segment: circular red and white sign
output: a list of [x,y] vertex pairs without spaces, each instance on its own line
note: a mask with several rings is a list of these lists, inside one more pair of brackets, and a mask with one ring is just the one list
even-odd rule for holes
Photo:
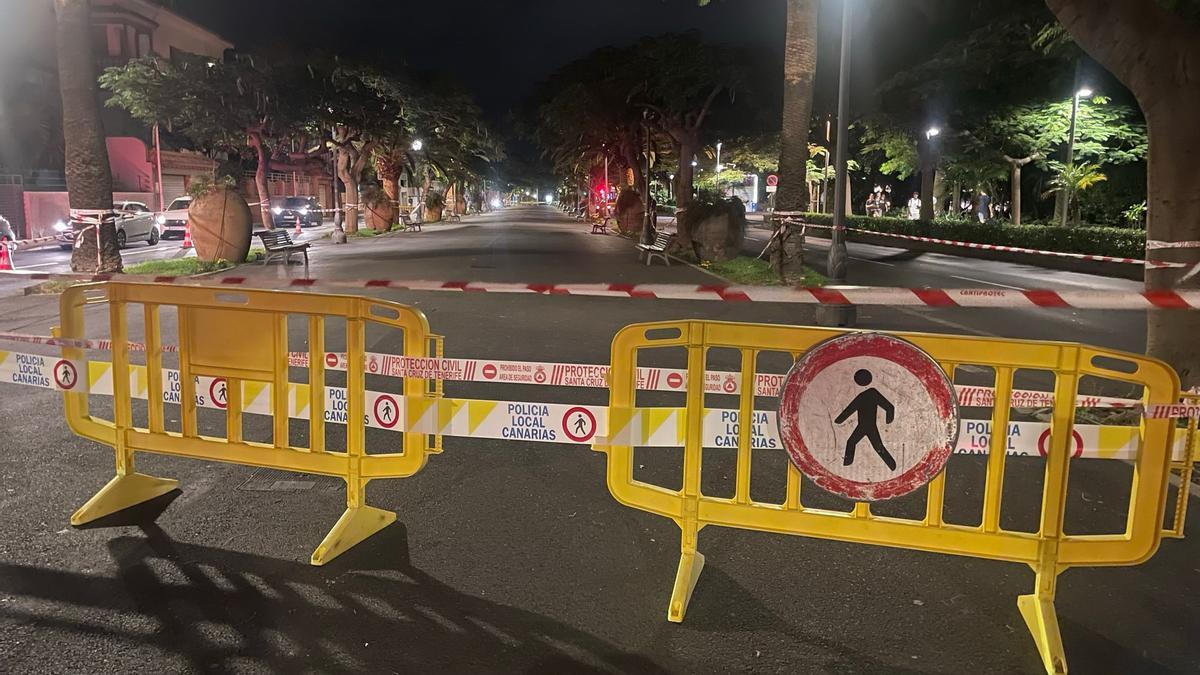
[[53,374],[55,382],[59,388],[65,391],[69,391],[74,389],[78,382],[78,372],[75,365],[68,360],[62,359],[57,362],[53,368]]
[[572,441],[581,443],[590,441],[596,435],[597,423],[594,414],[585,407],[572,407],[565,412],[562,418],[561,427],[565,435]]
[[666,382],[667,381],[668,386],[674,389],[680,388],[683,384],[683,377],[681,374],[672,372],[668,374]]
[[389,429],[393,428],[398,424],[399,418],[399,406],[395,398],[389,395],[384,394],[379,396],[375,401],[373,408],[373,413],[375,421],[379,426]]
[[731,394],[736,392],[738,384],[735,378],[731,374],[725,378],[722,387],[724,392]]
[[778,176],[773,174],[767,176],[766,181],[766,185],[769,186],[774,187],[778,185]]
[[483,366],[482,373],[485,378],[490,380],[495,378],[497,374],[497,370],[495,364],[488,363]]
[[[1082,437],[1078,430],[1072,428],[1072,433],[1075,444],[1075,450],[1071,457],[1078,458],[1082,457],[1084,450],[1084,442]],[[1051,429],[1045,429],[1039,437],[1037,444],[1040,455],[1044,457],[1048,455],[1047,444],[1051,433]]]
[[959,413],[953,385],[942,369],[928,354],[909,342],[891,336],[874,333],[853,333],[831,339],[814,346],[792,367],[781,388],[778,420],[780,437],[793,463],[820,486],[830,492],[859,501],[877,501],[897,497],[917,490],[941,472],[954,449],[959,431]]
[[332,368],[336,367],[340,361],[336,353],[327,353],[325,357],[325,362],[327,367]]
[[227,408],[227,381],[223,378],[214,378],[210,384],[209,390],[210,398],[217,407],[223,409]]

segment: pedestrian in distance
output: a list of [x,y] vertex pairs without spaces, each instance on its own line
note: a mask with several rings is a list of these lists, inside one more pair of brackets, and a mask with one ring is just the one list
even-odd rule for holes
[[914,192],[907,205],[908,216],[910,220],[919,220],[922,201],[918,193]]
[[979,222],[983,223],[989,220],[993,217],[993,208],[991,199],[986,192],[980,189],[976,207],[976,211]]

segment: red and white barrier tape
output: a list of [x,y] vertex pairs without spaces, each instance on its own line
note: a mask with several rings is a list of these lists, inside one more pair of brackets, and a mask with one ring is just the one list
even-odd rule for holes
[[[364,367],[367,374],[391,377],[406,377],[480,383],[519,384],[604,389],[608,387],[610,366],[593,364],[404,356],[391,354],[367,353]],[[1153,405],[1143,410],[1141,401],[1105,396],[1077,395],[1076,407],[1089,408],[1141,410],[1146,418],[1200,417],[1200,405]],[[637,389],[650,391],[683,392],[687,390],[687,369],[640,367],[637,371]],[[112,351],[112,340],[76,340],[11,333],[0,333],[0,340],[54,346],[106,351]],[[993,387],[975,385],[956,385],[959,406],[989,408],[995,405],[995,391]],[[705,375],[705,393],[736,395],[741,393],[740,374],[726,371],[707,371]],[[1030,390],[1013,390],[1009,405],[1018,408],[1041,408],[1054,406],[1053,392]],[[777,397],[785,374],[757,373],[754,382],[755,397]],[[323,356],[327,369],[343,371],[347,368],[346,353],[326,352]],[[305,368],[309,367],[309,354],[305,352],[289,352],[289,366]],[[146,344],[129,341],[126,348],[132,352],[145,352]],[[160,347],[162,352],[176,353],[177,345],[165,344]]]
[[[1149,268],[1175,268],[1190,267],[1191,263],[1180,263],[1160,261],[1150,261],[1134,258],[1126,258],[1098,255],[1050,251],[1011,246],[958,241],[929,237],[875,231],[857,228],[845,228],[847,231],[928,243],[953,246],[970,249],[998,251],[1069,258],[1097,262],[1106,262],[1143,265]],[[832,226],[820,224],[802,223],[807,227],[833,230]],[[1155,248],[1187,248],[1191,246],[1171,246],[1152,247]],[[1180,242],[1187,245],[1193,242]],[[1167,242],[1155,242],[1163,245]]]
[[838,305],[881,305],[918,307],[1085,309],[1098,310],[1200,309],[1200,290],[1100,291],[1036,289],[1026,290],[992,289],[949,289],[841,286],[837,287],[790,287],[660,284],[614,284],[602,283],[554,284],[376,279],[303,278],[281,279],[262,277],[221,276],[197,278],[182,276],[16,272],[0,272],[0,278],[18,278],[30,281],[60,281],[97,282],[114,281],[207,286],[289,289],[316,287],[421,291],[475,292],[531,295],[716,301]]

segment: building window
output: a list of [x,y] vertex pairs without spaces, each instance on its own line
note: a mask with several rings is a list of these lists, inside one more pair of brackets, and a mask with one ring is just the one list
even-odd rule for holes
[[122,31],[120,26],[106,25],[107,49],[107,54],[111,57],[118,57],[122,56]]
[[139,33],[137,37],[138,49],[137,55],[140,57],[145,57],[151,55],[151,38],[149,34],[143,33]]

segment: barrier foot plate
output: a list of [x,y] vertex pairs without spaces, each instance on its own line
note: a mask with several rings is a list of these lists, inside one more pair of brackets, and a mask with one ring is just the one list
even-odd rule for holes
[[396,513],[368,506],[347,509],[314,552],[311,558],[311,564],[319,566],[325,564],[392,523],[396,520]]
[[122,476],[116,476],[103,488],[73,514],[70,521],[72,525],[78,526],[115,513],[127,508],[151,500],[178,488],[178,480],[158,478],[138,473]]
[[672,593],[668,614],[668,620],[675,623],[682,623],[691,598],[693,590],[704,567],[705,559],[703,555],[697,552],[682,553]]
[[1065,675],[1068,671],[1054,604],[1051,600],[1041,599],[1036,594],[1018,596],[1018,607],[1032,635],[1047,671],[1048,675]]

